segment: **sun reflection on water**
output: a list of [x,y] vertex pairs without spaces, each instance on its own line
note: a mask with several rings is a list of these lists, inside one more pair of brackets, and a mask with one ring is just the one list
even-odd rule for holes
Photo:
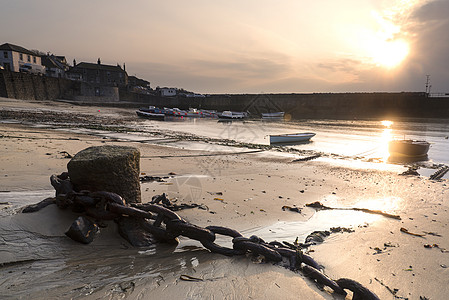
[[393,129],[391,129],[391,128],[394,123],[393,121],[385,120],[384,120],[380,122],[382,123],[381,124],[386,127],[384,128],[381,134],[379,148],[380,146],[380,151],[381,157],[384,162],[388,162],[387,161],[390,155],[388,149],[388,144],[392,139],[393,141]]

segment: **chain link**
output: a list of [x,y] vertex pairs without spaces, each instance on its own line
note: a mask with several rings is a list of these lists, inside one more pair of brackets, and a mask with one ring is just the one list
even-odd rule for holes
[[[85,213],[98,221],[105,220],[114,220],[124,216],[136,218],[141,228],[151,234],[159,241],[169,243],[178,243],[178,237],[182,236],[199,241],[205,248],[212,252],[228,256],[243,255],[250,253],[257,256],[263,256],[266,260],[283,265],[293,271],[300,271],[306,276],[321,284],[330,287],[335,293],[346,295],[345,289],[351,290],[354,294],[353,299],[379,300],[377,296],[359,283],[351,279],[343,278],[335,281],[326,276],[322,271],[323,267],[312,258],[301,250],[301,245],[282,243],[275,241],[268,243],[256,236],[246,238],[239,232],[230,228],[218,226],[209,226],[205,228],[189,223],[164,205],[170,206],[168,200],[159,205],[161,197],[157,198],[157,202],[153,203],[127,205],[120,196],[114,193],[103,191],[88,192],[84,191],[77,192],[73,190],[73,186],[66,172],[58,176],[53,174],[50,179],[52,185],[56,191],[56,197],[46,199],[37,204],[28,206],[21,211],[25,213],[37,211],[50,204],[56,204],[61,208],[67,208],[72,206],[74,210]],[[224,247],[215,243],[216,234],[232,237],[233,248]]]

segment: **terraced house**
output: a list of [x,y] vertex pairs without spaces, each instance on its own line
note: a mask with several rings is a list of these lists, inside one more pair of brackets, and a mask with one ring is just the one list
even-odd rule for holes
[[9,71],[18,72],[22,71],[30,73],[38,73],[43,74],[45,73],[44,68],[41,63],[41,57],[37,54],[27,49],[20,46],[15,45],[8,43],[0,45],[0,64],[4,69]]
[[128,84],[128,76],[125,70],[120,66],[108,65],[102,64],[99,58],[97,64],[93,63],[82,62],[74,66],[69,72],[69,77],[83,82],[100,86],[108,86],[123,87]]
[[80,89],[80,96],[77,97],[78,100],[91,101],[119,101],[119,88],[126,88],[128,81],[128,76],[123,66],[123,70],[120,65],[108,65],[102,64],[99,58],[97,64],[84,62],[78,63],[67,72],[66,71],[67,78],[81,82]]

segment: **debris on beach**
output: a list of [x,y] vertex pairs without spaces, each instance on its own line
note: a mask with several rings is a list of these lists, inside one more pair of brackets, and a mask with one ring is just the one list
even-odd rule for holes
[[433,174],[429,177],[432,180],[440,180],[449,170],[449,166],[444,166],[439,169]]
[[317,155],[313,155],[309,156],[296,159],[291,162],[299,162],[308,161],[318,158],[322,156],[321,154],[315,154]]
[[407,231],[409,230],[403,227],[401,227],[400,230],[401,232],[411,235],[419,237],[424,237],[425,235],[426,234],[421,234],[413,233],[409,231]]
[[70,159],[74,157],[66,151],[60,151],[59,153],[63,155],[65,159],[66,158],[70,158]]
[[72,239],[79,242],[84,244],[88,244],[92,242],[98,230],[98,225],[96,224],[86,217],[80,216],[73,222],[69,229],[65,234]]
[[282,210],[284,211],[288,210],[289,211],[300,213],[302,212],[302,209],[297,207],[293,207],[284,205],[283,207],[282,205]]
[[223,192],[206,192],[211,195],[215,195],[222,196],[223,194]]
[[423,232],[427,235],[430,235],[438,237],[442,237],[443,236],[439,234],[434,232],[425,232],[425,231]]
[[411,166],[408,168],[409,169],[405,171],[398,175],[406,176],[410,176],[408,175],[415,176],[420,176],[420,175],[417,171],[419,168],[419,166]]
[[167,176],[162,177],[158,176],[154,176],[144,175],[139,177],[140,182],[166,182],[166,179],[170,178]]
[[333,233],[344,233],[342,232],[350,233],[354,232],[354,230],[350,228],[342,227],[333,227],[328,230],[320,231],[315,231],[308,235],[305,240],[305,244],[303,244],[303,247],[307,247],[311,245],[315,245],[315,244],[324,242],[325,239]]
[[363,208],[336,208],[330,207],[323,205],[321,202],[317,201],[315,202],[306,204],[306,207],[309,207],[314,208],[318,210],[348,210],[361,211],[366,213],[382,215],[383,216],[394,219],[401,220],[401,218],[399,215],[395,215],[391,214],[378,210],[374,210]]
[[307,244],[312,244],[321,243],[325,241],[323,240],[331,234],[331,232],[329,231],[314,231],[306,237],[305,242]]
[[375,277],[374,279],[381,285],[384,287],[393,295],[395,299],[403,299],[405,300],[409,298],[398,296],[397,294],[399,291],[400,290],[396,288],[392,288],[387,285],[383,283],[384,282]]

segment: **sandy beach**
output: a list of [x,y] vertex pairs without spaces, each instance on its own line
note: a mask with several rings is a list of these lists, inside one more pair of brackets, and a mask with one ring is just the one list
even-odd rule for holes
[[[149,202],[154,195],[165,193],[180,203],[194,203],[203,205],[208,209],[188,209],[177,212],[188,221],[202,227],[213,225],[231,227],[246,236],[263,233],[266,241],[282,240],[285,235],[293,237],[319,230],[335,221],[335,226],[351,227],[353,232],[333,233],[322,242],[307,248],[308,254],[325,267],[324,271],[331,279],[350,278],[359,282],[382,299],[446,299],[449,292],[449,246],[448,209],[449,201],[447,181],[432,181],[425,177],[400,175],[398,171],[370,168],[363,164],[342,164],[328,160],[293,161],[292,157],[268,151],[253,152],[240,148],[210,147],[209,151],[184,149],[162,142],[167,138],[158,130],[144,142],[118,138],[112,134],[95,134],[104,125],[117,126],[115,131],[120,131],[124,123],[136,119],[134,109],[105,107],[77,106],[61,102],[26,101],[0,98],[0,207],[2,211],[0,225],[3,238],[0,242],[0,293],[8,299],[257,299],[344,299],[327,288],[323,289],[303,275],[269,263],[260,263],[246,256],[228,257],[208,252],[197,242],[183,237],[176,250],[164,245],[150,251],[133,248],[117,234],[113,223],[103,230],[91,245],[82,245],[70,240],[64,233],[76,217],[74,213],[60,210],[52,205],[36,213],[26,215],[19,213],[20,207],[38,202],[40,195],[54,194],[49,179],[50,175],[66,171],[69,157],[90,146],[123,145],[137,147],[141,152],[140,169],[142,175],[166,177],[163,182],[142,182],[142,202]],[[55,124],[38,127],[35,118],[55,112],[65,119],[68,111],[82,123],[97,123],[91,131]],[[304,205],[316,201],[331,207],[348,208],[353,207],[380,210],[400,216],[401,220],[361,212],[345,215],[346,211],[318,211]],[[179,280],[183,274],[201,278],[197,283]],[[301,213],[283,210],[284,206],[301,208]],[[308,229],[294,229],[302,224]],[[37,192],[37,197],[25,197]]]

